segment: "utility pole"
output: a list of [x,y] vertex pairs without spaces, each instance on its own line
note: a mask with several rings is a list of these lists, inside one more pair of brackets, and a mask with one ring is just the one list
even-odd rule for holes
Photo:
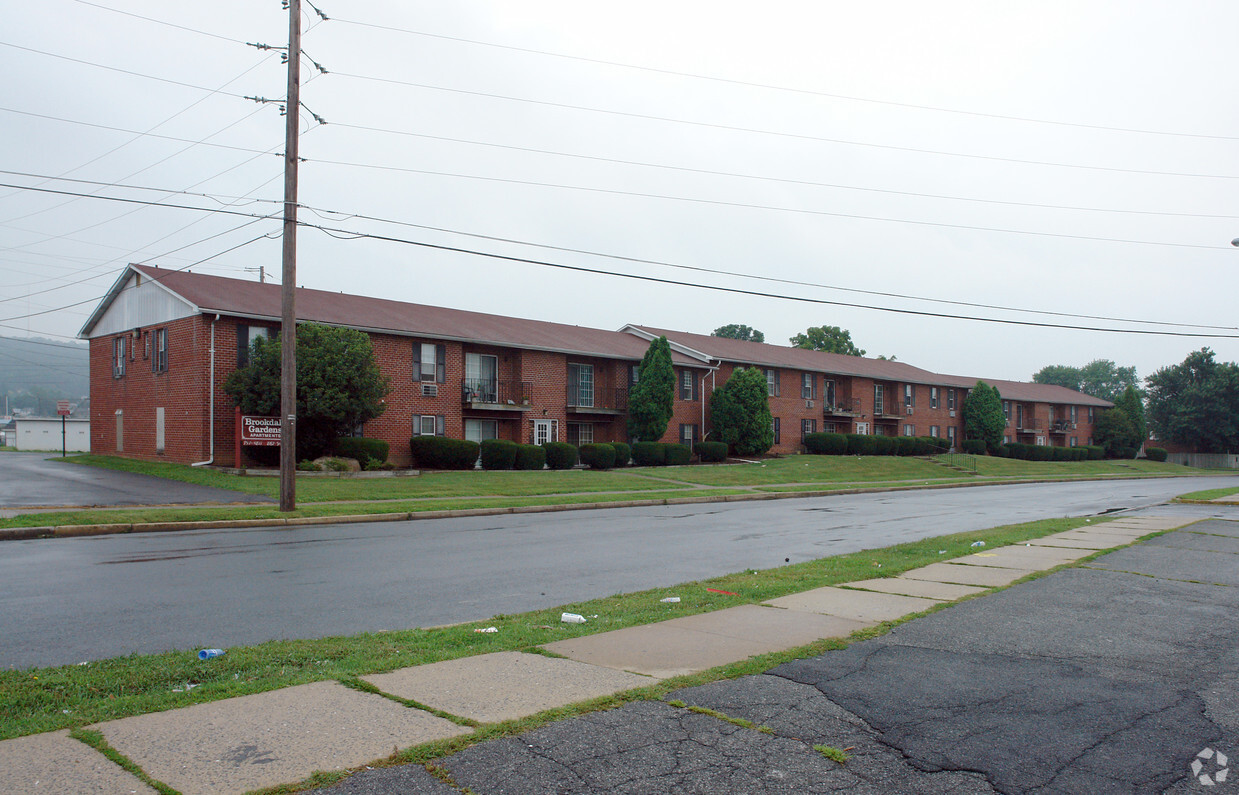
[[295,489],[296,441],[296,313],[295,309],[296,265],[297,193],[299,152],[299,99],[301,36],[301,0],[287,0],[289,11],[288,74],[287,83],[283,238],[282,252],[281,397],[280,504],[280,511],[288,512],[296,509]]

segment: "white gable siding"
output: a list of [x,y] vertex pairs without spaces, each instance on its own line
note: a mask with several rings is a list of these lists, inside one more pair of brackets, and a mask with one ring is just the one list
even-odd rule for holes
[[191,305],[144,276],[139,283],[139,274],[131,273],[120,291],[89,333],[89,338],[103,337],[140,327],[163,324],[169,321],[198,314],[197,308]]

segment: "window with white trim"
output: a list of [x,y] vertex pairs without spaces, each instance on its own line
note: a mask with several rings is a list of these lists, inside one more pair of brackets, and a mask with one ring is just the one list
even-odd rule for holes
[[584,444],[590,444],[594,442],[594,427],[592,423],[567,423],[567,442],[576,446]]
[[464,419],[464,432],[466,440],[472,441],[480,443],[486,440],[498,438],[497,420],[479,419]]
[[699,426],[695,424],[680,424],[680,443],[692,449],[696,442],[699,441]]
[[765,372],[768,389],[768,396],[779,396],[779,382],[778,371],[774,369],[766,369]]
[[811,400],[816,398],[816,379],[814,373],[802,373],[802,399]]
[[930,392],[930,409],[939,409],[939,391],[938,387],[931,387]]
[[948,409],[952,411],[956,410],[956,390],[950,387],[947,391],[947,397]]
[[929,429],[929,433],[930,437],[936,438],[940,438],[940,426],[935,425],[931,425]]
[[122,335],[113,339],[113,377],[118,378],[123,377],[125,373],[126,355],[126,335]]
[[420,415],[416,418],[415,427],[416,435],[425,436],[445,436],[445,415]]
[[907,407],[915,407],[915,389],[913,384],[904,384],[904,402]]
[[801,420],[801,440],[803,443],[805,436],[816,432],[816,419],[811,419],[807,418]]
[[903,435],[908,437],[912,437],[916,435],[915,430],[915,425],[911,424],[904,424],[903,429]]
[[154,331],[152,366],[152,372],[159,373],[167,372],[168,368],[168,335],[167,328],[161,328]]

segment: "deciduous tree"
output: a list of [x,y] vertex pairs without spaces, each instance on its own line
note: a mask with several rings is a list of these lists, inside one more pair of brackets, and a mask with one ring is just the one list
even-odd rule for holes
[[737,455],[759,455],[769,450],[773,443],[773,433],[771,413],[769,409],[767,380],[762,370],[755,368],[741,368],[734,371],[726,383],[712,394],[710,402],[711,421],[716,439],[726,443]]
[[999,390],[979,380],[976,385],[969,393],[963,404],[963,414],[965,438],[985,441],[987,450],[991,453],[997,452],[1002,443],[1004,430],[1006,423]]
[[804,333],[797,334],[789,340],[794,347],[854,356],[865,356],[865,350],[859,348],[853,343],[849,331],[836,326],[809,327]]
[[742,324],[729,324],[715,329],[711,335],[717,337],[764,343],[765,339],[763,332]]
[[[307,323],[298,326],[296,352],[297,368],[297,459],[314,458],[332,451],[337,438],[347,435],[360,424],[381,415],[387,406],[382,400],[390,390],[389,381],[380,374],[368,334],[360,331]],[[269,416],[279,414],[280,397],[281,344],[278,335],[270,340],[262,337],[255,339],[247,365],[232,372],[225,383],[224,390],[246,414]]]
[[1214,453],[1239,451],[1239,364],[1215,362],[1213,350],[1203,348],[1188,355],[1182,363],[1160,369],[1147,378],[1147,419],[1149,427],[1159,439],[1180,444],[1197,451]]

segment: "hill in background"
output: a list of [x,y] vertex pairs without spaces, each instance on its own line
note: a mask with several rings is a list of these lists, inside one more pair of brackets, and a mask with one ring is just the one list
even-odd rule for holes
[[[16,409],[26,409],[40,416],[55,416],[57,399],[67,399],[77,403],[89,395],[89,348],[86,342],[70,342],[34,337],[0,337],[0,396],[7,397],[9,413]],[[4,411],[4,406],[0,403],[0,412]]]

